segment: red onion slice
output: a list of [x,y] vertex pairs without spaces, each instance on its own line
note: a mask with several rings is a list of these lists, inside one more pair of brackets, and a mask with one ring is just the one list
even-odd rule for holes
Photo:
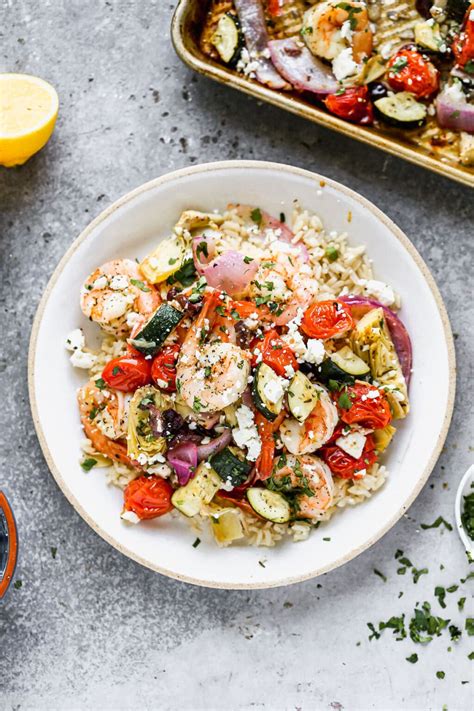
[[229,250],[212,261],[205,269],[203,273],[209,286],[217,289],[221,289],[233,297],[238,297],[244,294],[258,270],[259,262],[256,258],[247,263],[245,255],[235,251]]
[[306,91],[323,96],[335,93],[339,90],[339,85],[330,68],[312,54],[309,49],[294,37],[281,40],[273,40],[269,42],[270,55],[274,64],[282,76],[297,90]]
[[437,97],[435,102],[438,122],[442,127],[462,131],[469,133],[474,133],[474,104],[469,104],[459,89],[459,97],[452,90],[443,90]]
[[410,337],[404,325],[400,319],[391,309],[377,301],[366,297],[353,295],[339,297],[339,300],[348,304],[351,308],[352,315],[358,320],[367,312],[375,308],[382,308],[386,317],[387,323],[400,363],[405,380],[408,386],[411,378],[412,362],[412,347]]
[[256,77],[258,81],[274,89],[289,89],[291,88],[277,71],[269,59],[261,55],[268,47],[268,36],[263,8],[260,0],[233,0],[239,19],[245,39],[247,49],[252,60],[258,64],[255,70]]
[[207,266],[216,256],[216,249],[217,235],[214,230],[209,230],[202,234],[195,236],[192,241],[192,251],[194,264],[198,273],[202,276]]
[[198,461],[205,461],[210,457],[223,449],[230,444],[232,437],[231,429],[225,429],[219,436],[213,439],[209,443],[198,445],[197,452]]
[[181,486],[186,485],[193,475],[197,466],[198,458],[198,447],[192,442],[185,442],[168,450],[167,456],[167,460],[177,474],[178,481]]

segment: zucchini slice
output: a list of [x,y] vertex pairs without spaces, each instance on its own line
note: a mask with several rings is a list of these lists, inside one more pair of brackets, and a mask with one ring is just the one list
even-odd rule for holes
[[347,383],[352,384],[355,379],[366,380],[370,377],[370,367],[347,346],[332,354],[317,367],[318,376],[322,382],[326,383],[330,380],[334,380],[338,383]]
[[243,484],[247,479],[251,470],[251,466],[248,462],[241,459],[228,447],[213,455],[210,459],[211,466],[216,471],[223,481],[231,483],[234,487]]
[[319,395],[318,391],[307,377],[299,370],[291,381],[288,391],[288,404],[291,413],[299,423],[303,423],[315,407],[319,399]]
[[216,493],[222,487],[222,479],[213,469],[208,467],[205,463],[201,463],[197,469],[195,475],[186,485],[179,488],[174,492],[171,498],[171,502],[175,508],[188,517],[192,517],[200,513],[202,505],[210,503]]
[[134,338],[127,341],[144,355],[149,355],[153,356],[161,347],[168,336],[180,322],[183,317],[183,313],[169,304],[165,302],[155,311],[145,325],[139,331]]
[[211,41],[223,62],[231,66],[235,66],[239,60],[244,43],[243,35],[238,17],[231,13],[226,13],[218,21],[215,32],[212,36]]
[[421,126],[425,121],[427,113],[427,109],[425,105],[416,101],[412,94],[408,92],[401,92],[377,100],[373,103],[380,117],[389,124],[402,128],[413,128]]
[[263,488],[252,487],[247,490],[247,498],[254,511],[262,517],[274,523],[285,523],[289,521],[291,517],[291,511],[290,504],[281,493]]
[[432,52],[439,52],[443,41],[440,31],[439,25],[432,19],[415,24],[414,29],[415,41],[417,45]]
[[256,367],[252,388],[252,394],[256,408],[270,421],[274,421],[282,409],[284,392],[281,387],[279,376],[266,364],[262,362]]
[[186,254],[186,246],[184,240],[180,237],[176,235],[161,242],[158,246],[140,265],[140,270],[148,282],[154,284],[162,282],[171,276],[181,268]]

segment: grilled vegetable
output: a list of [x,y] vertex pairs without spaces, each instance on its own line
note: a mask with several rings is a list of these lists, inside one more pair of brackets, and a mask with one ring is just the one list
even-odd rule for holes
[[224,482],[229,482],[234,486],[239,486],[244,483],[247,479],[251,469],[251,465],[247,462],[242,460],[236,453],[236,448],[231,448],[227,447],[211,457],[210,462],[212,467],[219,475]]
[[135,348],[145,355],[154,355],[161,347],[166,339],[183,317],[183,313],[169,304],[165,302],[155,311],[147,322],[137,333],[134,338],[129,339],[129,343]]
[[439,25],[431,19],[416,24],[414,28],[415,40],[416,44],[433,52],[440,52],[440,46],[444,43],[440,33]]
[[147,461],[166,450],[167,444],[165,437],[160,435],[160,418],[162,411],[172,408],[172,402],[168,397],[152,386],[146,386],[136,390],[130,403],[128,424],[127,445],[127,453],[130,459],[141,461],[140,455],[144,455]]
[[447,0],[446,4],[445,11],[447,17],[461,23],[470,4],[469,0]]
[[382,429],[375,429],[372,435],[375,443],[376,450],[381,454],[388,447],[397,429],[390,424]]
[[333,380],[339,383],[353,383],[355,379],[362,380],[367,380],[370,375],[370,367],[347,346],[334,353],[320,364],[317,369],[318,375],[323,382],[327,382]]
[[379,384],[380,388],[385,391],[394,418],[403,418],[408,414],[409,408],[406,382],[402,372],[399,359],[388,329],[383,309],[377,308],[370,311],[359,321],[351,336],[351,344],[354,351],[359,357],[369,365],[372,376]]
[[240,513],[237,508],[231,507],[222,508],[213,504],[210,513],[211,529],[215,539],[220,545],[227,545],[236,540],[243,538],[244,534],[241,522]]
[[256,408],[270,421],[274,421],[281,411],[283,404],[283,391],[279,377],[269,366],[262,362],[257,367],[255,371],[252,389],[252,394]]
[[148,282],[154,284],[162,282],[179,270],[183,263],[186,251],[186,246],[184,240],[175,234],[174,236],[162,241],[154,251],[140,265],[140,270]]
[[291,510],[288,502],[283,495],[278,492],[262,488],[252,487],[246,491],[248,500],[254,511],[263,518],[276,523],[285,523],[289,521],[291,517]]
[[379,99],[373,103],[378,114],[383,120],[392,125],[403,128],[413,128],[421,126],[425,122],[427,111],[426,106],[416,101],[410,93],[404,91],[393,95]]
[[232,67],[236,65],[240,57],[244,42],[243,35],[238,17],[231,13],[225,13],[219,20],[215,31],[210,41],[216,49],[223,62]]
[[289,408],[293,416],[301,423],[305,421],[317,404],[319,397],[318,391],[307,377],[299,370],[291,382],[288,391],[288,402]]
[[198,467],[194,476],[186,485],[177,489],[174,493],[171,499],[173,506],[186,516],[191,517],[196,515],[200,512],[203,505],[210,503],[217,491],[222,485],[222,480],[218,474],[211,468],[202,463]]

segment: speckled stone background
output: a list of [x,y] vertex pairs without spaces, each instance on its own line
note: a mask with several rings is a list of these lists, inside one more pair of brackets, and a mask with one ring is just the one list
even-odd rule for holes
[[[165,0],[2,0],[0,7],[0,71],[32,72],[54,83],[62,103],[56,132],[48,147],[22,168],[0,171],[1,327],[0,484],[9,494],[17,516],[21,545],[16,585],[0,608],[0,709],[307,709],[470,709],[473,701],[472,663],[466,657],[474,648],[472,636],[451,645],[447,633],[424,648],[385,632],[380,640],[369,641],[367,625],[403,613],[410,616],[417,601],[431,601],[435,612],[462,626],[472,607],[469,589],[458,582],[469,569],[455,530],[420,530],[420,522],[430,523],[440,514],[452,522],[456,483],[472,460],[471,376],[472,321],[469,317],[468,273],[474,228],[474,196],[468,189],[246,97],[195,75],[181,64],[170,44],[168,29],[174,6]],[[292,163],[333,177],[370,198],[405,230],[432,269],[447,304],[456,338],[459,377],[455,415],[447,443],[429,483],[407,515],[375,547],[344,567],[313,581],[285,589],[248,592],[211,591],[174,582],[144,569],[119,554],[93,533],[66,501],[48,471],[35,436],[28,405],[26,360],[31,320],[51,272],[71,241],[101,210],[132,187],[172,169],[209,160],[250,157]],[[417,567],[430,569],[415,585],[410,574],[398,575],[394,553],[401,548]],[[443,612],[433,596],[435,585],[461,584]],[[468,596],[464,614],[457,612],[458,597]],[[416,650],[420,660],[413,666],[404,659]],[[375,567],[389,577],[386,583],[373,573]]]

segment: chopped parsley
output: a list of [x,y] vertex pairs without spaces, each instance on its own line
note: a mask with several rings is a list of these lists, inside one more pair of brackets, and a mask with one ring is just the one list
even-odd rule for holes
[[397,74],[401,72],[407,65],[408,61],[406,57],[398,57],[393,64],[390,69],[389,73],[393,74]]
[[465,65],[464,64],[463,71],[469,74],[474,74],[474,59],[470,59]]
[[411,573],[412,571],[413,578],[413,582],[416,584],[421,576],[421,575],[426,574],[429,572],[427,568],[419,569],[417,569],[413,567]]
[[445,677],[445,672],[443,671],[437,671],[436,673],[436,677],[439,679],[444,679]]
[[338,404],[341,409],[347,410],[351,408],[353,404],[347,392],[343,392],[340,396],[338,400]]
[[286,221],[286,217],[284,212],[280,212],[279,218],[281,223],[285,223]]
[[193,259],[191,258],[184,261],[182,266],[171,276],[167,280],[168,285],[172,285],[178,282],[184,287],[188,287],[195,281],[196,277],[196,271]]
[[447,627],[449,621],[431,614],[431,607],[428,602],[424,602],[420,608],[416,607],[414,611],[414,615],[409,622],[409,634],[413,642],[424,644],[432,641],[434,635],[440,636],[442,631]]
[[53,559],[56,559],[57,551],[57,547],[50,547],[51,554]]
[[198,397],[196,396],[195,395],[193,402],[193,410],[197,412],[200,412],[202,407],[202,403]]
[[474,618],[467,618],[465,622],[465,628],[468,635],[469,636],[474,636]]
[[19,579],[15,581],[14,586],[15,589],[20,589],[22,586],[22,580]]
[[99,378],[95,380],[95,385],[99,390],[103,390],[106,386],[106,384],[103,378]]
[[199,262],[199,258],[200,254],[204,254],[204,255],[207,259],[208,255],[208,246],[206,241],[202,241],[197,245],[196,252],[196,256]]
[[262,214],[260,208],[256,207],[258,208],[254,208],[251,212],[251,217],[252,221],[256,223],[259,227],[262,221]]
[[411,663],[413,664],[418,662],[418,656],[415,652],[408,657],[406,657],[406,660]]
[[81,463],[81,467],[85,472],[89,472],[97,463],[97,460],[93,458],[85,458]]
[[385,622],[379,622],[379,630],[381,631],[385,629],[392,629],[393,633],[396,637],[397,642],[403,640],[407,635],[405,628],[405,615],[403,614],[400,616],[393,616]]
[[466,597],[462,597],[458,600],[457,604],[459,611],[463,611],[466,599]]
[[198,536],[193,543],[192,546],[194,548],[196,548],[200,545],[201,541],[201,540]]
[[244,262],[247,264],[251,263],[253,260],[254,262],[253,258],[252,258],[248,256],[244,256]]
[[452,525],[448,522],[441,516],[440,516],[431,524],[421,524],[421,529],[425,530],[433,528],[438,528],[442,525],[446,527],[447,530],[452,531],[453,529]]
[[119,366],[114,366],[112,370],[112,375],[115,376],[123,372]]
[[337,249],[333,246],[328,246],[325,251],[325,256],[328,260],[329,262],[333,262],[338,259],[339,255],[339,253]]
[[261,567],[263,568],[267,567],[265,565],[265,562],[261,560],[258,561],[258,562]]
[[130,279],[131,284],[139,288],[141,291],[145,292],[149,292],[152,290],[147,286],[146,286],[144,282],[140,280],[134,279]]
[[387,578],[382,572],[377,569],[373,569],[374,574],[375,574],[380,577],[383,581],[383,582],[387,582]]
[[380,634],[376,629],[372,622],[368,622],[367,625],[371,633],[368,638],[370,642],[373,639],[379,639],[381,635]]

